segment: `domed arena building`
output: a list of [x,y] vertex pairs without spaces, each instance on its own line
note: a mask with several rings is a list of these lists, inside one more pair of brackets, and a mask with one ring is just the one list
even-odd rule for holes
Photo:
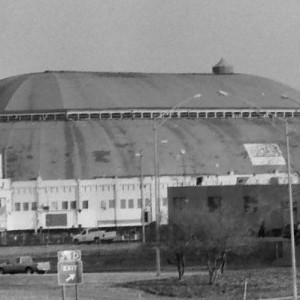
[[[283,119],[288,121],[291,164],[294,181],[298,180],[297,173],[300,169],[299,151],[300,129],[300,92],[276,81],[252,75],[234,73],[233,68],[222,59],[212,70],[212,74],[168,74],[47,71],[43,73],[26,74],[0,80],[0,146],[2,150],[2,193],[7,193],[8,203],[3,196],[1,207],[6,207],[1,226],[11,230],[23,229],[12,221],[7,211],[18,213],[24,229],[47,228],[46,223],[52,228],[131,226],[141,226],[141,197],[145,199],[145,210],[149,209],[149,222],[155,219],[155,193],[154,188],[155,174],[159,175],[161,205],[164,212],[163,199],[167,197],[167,187],[171,185],[222,184],[220,177],[227,182],[236,182],[237,178],[249,175],[256,182],[263,182],[281,174],[284,182],[287,168],[285,123]],[[67,216],[64,225],[53,225],[47,214],[60,214],[67,209]],[[141,191],[139,182],[142,178],[145,190]],[[33,214],[29,222],[25,215]],[[52,199],[58,199],[56,205]]]

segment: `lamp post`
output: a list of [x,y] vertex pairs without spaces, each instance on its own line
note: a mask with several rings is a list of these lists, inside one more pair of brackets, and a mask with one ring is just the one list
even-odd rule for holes
[[143,151],[141,150],[135,155],[138,156],[140,159],[140,182],[141,200],[141,214],[142,232],[142,243],[145,244],[145,206],[143,188],[143,164],[142,166],[143,158]]
[[203,95],[199,94],[196,94],[193,96],[188,98],[177,104],[169,110],[168,117],[162,118],[162,120],[160,124],[158,126],[157,122],[157,118],[154,118],[154,125],[153,129],[154,133],[154,166],[155,188],[155,205],[156,227],[156,265],[157,277],[159,277],[161,272],[160,253],[160,231],[159,233],[160,225],[160,199],[159,168],[158,146],[157,139],[157,132],[158,128],[162,126],[167,120],[167,119],[171,117],[171,113],[175,110],[180,107],[184,104],[194,99],[199,98]]
[[294,300],[298,300],[297,293],[297,277],[296,268],[295,247],[294,226],[294,225],[293,204],[291,178],[290,157],[289,136],[289,129],[288,122],[285,118],[285,126],[286,144],[287,152],[288,176],[288,180],[289,200],[289,206],[290,222],[291,242],[291,256],[292,262],[293,292]]
[[[296,268],[295,247],[294,226],[293,200],[292,195],[291,169],[290,164],[290,154],[289,133],[289,127],[287,119],[283,119],[278,117],[277,118],[284,121],[285,123],[286,146],[287,150],[287,154],[288,174],[288,179],[289,201],[289,209],[290,221],[291,243],[291,254],[292,266],[293,288],[293,299],[296,300],[298,299],[297,292],[297,273]],[[288,95],[283,94],[282,93],[281,98],[285,100],[289,100],[296,104],[300,107],[300,103],[296,100],[292,98]]]
[[[290,227],[291,237],[291,255],[292,267],[293,289],[293,299],[296,300],[298,299],[297,294],[297,279],[296,268],[295,249],[294,226],[293,204],[292,191],[291,173],[290,160],[290,156],[289,133],[289,129],[288,120],[270,113],[268,113],[268,116],[276,118],[284,122],[285,126],[286,145],[287,157],[288,184],[289,202]],[[300,107],[300,103],[296,100],[292,98],[288,95],[283,94],[279,96],[284,100],[289,100],[296,104]],[[248,100],[241,99],[244,103],[250,104],[251,107],[256,109],[259,114],[261,108],[255,104]]]
[[[295,249],[294,226],[293,203],[292,191],[291,172],[290,152],[289,131],[289,127],[288,120],[285,118],[279,117],[273,114],[268,113],[268,115],[273,118],[273,117],[279,120],[284,122],[285,126],[286,148],[287,161],[288,183],[289,205],[290,228],[291,236],[291,255],[292,269],[293,291],[293,300],[297,300],[298,299],[297,292],[297,277],[296,266]],[[288,99],[300,106],[300,103],[294,99],[290,98],[290,97],[285,95],[281,95],[282,100],[283,99]],[[252,106],[257,108],[259,114],[260,108],[255,105],[252,104]]]

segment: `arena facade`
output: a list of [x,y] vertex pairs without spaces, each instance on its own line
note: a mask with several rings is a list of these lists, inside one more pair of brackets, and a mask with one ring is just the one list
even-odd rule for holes
[[[155,220],[154,181],[154,122],[158,125],[157,131],[159,159],[160,188],[162,221],[167,222],[167,186],[205,184],[205,178],[218,178],[214,184],[229,182],[238,183],[238,177],[256,178],[256,183],[269,184],[272,177],[286,178],[286,138],[282,119],[288,120],[290,129],[291,166],[295,182],[298,184],[300,123],[300,92],[278,82],[256,76],[237,73],[222,59],[213,69],[212,74],[166,74],[71,72],[49,71],[42,73],[20,75],[0,81],[0,126],[3,176],[1,190],[1,230],[30,230],[40,228],[53,228],[131,226],[141,226],[141,191],[143,191],[149,222]],[[269,152],[275,150],[274,159],[257,162],[260,151]],[[143,189],[140,188],[141,161],[144,181]],[[138,155],[142,150],[142,160]]]

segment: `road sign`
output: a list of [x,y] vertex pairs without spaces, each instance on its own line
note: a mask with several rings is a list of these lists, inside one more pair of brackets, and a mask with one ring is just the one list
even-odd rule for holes
[[58,262],[73,262],[80,261],[81,259],[81,250],[63,250],[58,252]]
[[81,283],[82,283],[82,261],[74,261],[72,262],[58,262],[57,266],[58,274],[58,285],[75,285]]

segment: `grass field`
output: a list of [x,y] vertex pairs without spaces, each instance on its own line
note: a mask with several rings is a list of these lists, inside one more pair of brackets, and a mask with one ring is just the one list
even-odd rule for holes
[[[227,271],[216,285],[212,286],[208,285],[208,274],[190,275],[185,276],[184,280],[180,282],[174,277],[157,280],[143,280],[122,284],[121,286],[138,290],[142,290],[149,293],[162,296],[181,297],[186,298],[218,300],[237,299],[243,299],[246,281],[247,283],[246,294],[248,299],[261,299],[285,297],[292,295],[292,285],[291,270],[286,268],[277,268],[273,269],[263,269],[241,270],[231,270]],[[298,291],[300,286],[299,282]]]
[[[200,271],[198,275],[194,273],[187,273],[183,282],[178,282],[175,272],[171,273],[167,273],[163,272],[160,279],[156,279],[155,272],[138,272],[128,273],[124,272],[114,273],[95,273],[83,274],[83,283],[78,286],[78,291],[79,299],[84,300],[88,300],[105,299],[109,300],[160,299],[186,299],[231,300],[243,299],[245,280],[247,279],[247,299],[266,299],[272,297],[279,297],[288,296],[292,294],[290,270],[286,268],[278,268],[274,269],[252,270],[243,270],[227,271],[225,275],[217,286],[211,286],[207,285],[207,275]],[[34,275],[2,275],[0,282],[0,299],[21,300],[27,299],[34,300],[57,300],[62,299],[62,287],[58,286],[56,274],[42,275],[32,274]],[[66,299],[75,299],[75,287],[66,287]]]
[[50,261],[51,265],[51,272],[57,272],[57,252],[63,250],[81,250],[84,269],[85,272],[124,271],[128,271],[143,270],[141,271],[153,270],[155,265],[155,251],[149,248],[145,249],[141,251],[140,247],[141,247],[140,243],[113,243],[111,244],[103,244],[97,245],[93,244],[89,245],[84,244],[78,245],[54,245],[11,247],[0,247],[0,256],[1,260],[11,257],[15,257],[21,255],[31,255],[35,260],[42,261]]
[[[63,250],[80,249],[82,253],[83,267],[83,282],[79,287],[79,299],[106,299],[111,300],[126,299],[203,299],[216,300],[243,299],[244,287],[247,279],[247,299],[254,299],[289,296],[292,292],[291,283],[291,268],[272,268],[271,267],[227,269],[216,286],[208,286],[208,276],[203,266],[189,266],[182,282],[178,282],[175,266],[162,265],[162,276],[157,280],[155,273],[155,253],[154,249],[142,247],[139,243],[121,243],[119,244],[84,245],[61,245],[18,247],[0,247],[0,259],[22,255],[31,255],[38,260],[50,260],[53,274],[39,275],[2,275],[0,283],[0,299],[36,299],[43,300],[62,299],[62,287],[58,285],[56,272],[57,252]],[[75,287],[67,287],[67,299],[75,299]],[[126,273],[129,269],[132,273]]]

